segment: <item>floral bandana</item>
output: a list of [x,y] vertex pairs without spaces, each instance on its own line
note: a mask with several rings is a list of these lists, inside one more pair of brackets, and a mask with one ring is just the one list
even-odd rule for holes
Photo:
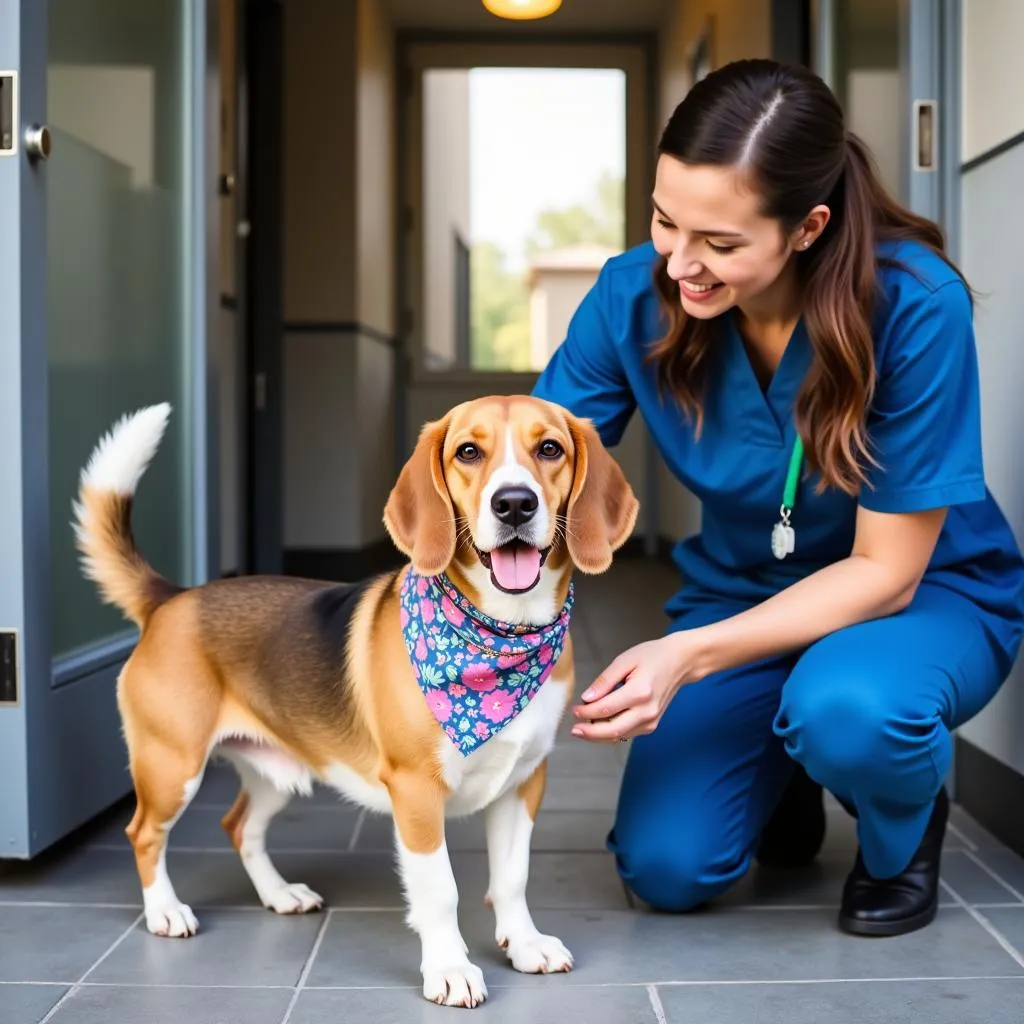
[[564,646],[574,596],[571,582],[565,604],[556,620],[545,627],[519,626],[491,619],[477,609],[457,590],[445,574],[428,578],[408,569],[401,591],[401,624],[405,642],[419,685],[430,709],[460,753],[466,756],[506,726],[529,704],[551,672]]

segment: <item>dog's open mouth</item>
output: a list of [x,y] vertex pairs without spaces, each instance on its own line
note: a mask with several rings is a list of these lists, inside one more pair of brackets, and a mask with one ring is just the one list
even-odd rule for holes
[[549,554],[550,548],[540,549],[517,538],[488,552],[476,549],[482,565],[490,571],[492,583],[499,589],[507,593],[516,594],[524,593],[535,587],[540,578],[540,570]]

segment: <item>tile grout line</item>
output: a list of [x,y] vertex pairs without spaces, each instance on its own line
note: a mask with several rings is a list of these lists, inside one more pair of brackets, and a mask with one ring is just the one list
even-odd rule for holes
[[[877,984],[900,984],[934,982],[978,982],[1001,981],[1014,982],[1024,986],[1024,974],[938,976],[827,978],[819,978],[675,980],[661,980],[655,983],[633,981],[615,982],[576,982],[572,987],[579,990],[602,989],[647,989],[663,987],[694,988],[763,987]],[[295,985],[197,983],[107,982],[86,981],[81,983],[28,980],[24,981],[0,981],[0,989],[31,986],[46,987],[62,987],[75,985],[82,989],[96,988],[157,989],[284,991],[295,992]],[[307,985],[302,991],[314,992],[420,991],[421,985]],[[541,985],[492,984],[489,989],[512,992],[541,991]]]
[[947,822],[947,830],[955,835],[965,846],[971,852],[976,853],[980,847],[952,822]]
[[[722,904],[722,913],[805,913],[829,911],[835,909],[835,903],[777,903],[745,904]],[[141,904],[44,901],[10,901],[0,901],[0,908],[36,909],[91,910],[114,909],[141,910]],[[537,905],[542,911],[581,912],[596,909],[603,913],[618,914],[638,909],[628,887],[622,886],[627,907],[609,906],[594,908],[585,906]],[[404,906],[397,904],[337,905],[326,909],[332,914],[401,914]],[[194,905],[196,911],[224,913],[265,913],[265,906],[252,904],[235,905],[211,903]],[[982,909],[1015,909],[1024,907],[1024,901],[989,901],[967,905]],[[961,906],[950,896],[950,902],[940,903],[942,907],[948,908]]]
[[[142,904],[60,901],[0,900],[0,908],[82,910],[142,910]],[[808,913],[834,910],[835,903],[774,903],[723,905],[722,913]],[[338,905],[327,908],[330,914],[398,914],[403,912],[403,905],[397,904]],[[224,913],[265,913],[265,906],[252,904],[211,904],[195,904],[196,911]],[[985,901],[966,905],[980,910],[995,909],[1019,909],[1024,907],[1023,900],[1003,901]],[[592,909],[585,906],[548,906],[538,904],[538,909],[546,911],[582,912]],[[635,910],[636,906],[628,887],[622,886],[628,909]],[[623,908],[608,906],[597,909],[604,913],[615,914],[624,913]],[[946,908],[963,906],[950,895],[950,901],[939,905]]]
[[144,910],[132,922],[108,948],[85,972],[50,1009],[38,1024],[48,1024],[62,1008],[68,1002],[80,991],[82,986],[93,972],[122,944],[144,918]]
[[656,986],[652,984],[646,986],[648,996],[657,1024],[667,1024],[667,1017],[659,994]]
[[977,854],[972,851],[965,851],[965,855],[995,881],[1004,888],[1017,900],[1024,903],[1024,896],[1016,889],[1007,882],[994,870],[985,863]]
[[[556,769],[551,772],[552,777],[568,782],[584,779],[594,779],[609,783],[615,782],[621,778],[621,764],[615,764],[615,771],[589,772],[577,770],[564,775]],[[541,814],[547,816],[558,814],[579,814],[608,815],[613,813],[614,808],[601,806],[557,807],[542,803]],[[334,814],[351,812],[330,804],[320,804],[316,803],[302,804],[296,803],[291,807],[306,813],[317,814],[330,813]],[[197,811],[212,814],[223,814],[227,811],[223,805],[194,802],[189,805],[188,812]],[[131,853],[131,848],[123,844],[108,843],[96,844],[84,842],[82,849],[95,849],[101,845],[127,853]]]
[[280,1024],[289,1024],[297,1002],[305,988],[315,960],[321,947],[328,926],[332,916],[332,912],[329,908],[321,924],[310,952],[304,964],[293,993]]
[[350,838],[348,846],[348,852],[354,852],[357,844],[360,837],[367,812],[364,807],[359,813]]
[[989,919],[976,908],[970,905],[944,880],[940,878],[940,885],[945,888],[952,898],[989,934],[1020,967],[1024,970],[1024,958],[1021,954],[1002,934]]
[[[376,853],[393,852],[393,845],[370,846],[357,850],[352,847],[339,844],[335,847],[318,847],[300,846],[292,847],[271,845],[267,847],[267,853],[275,857],[286,856],[312,856],[333,857],[346,854],[366,855]],[[606,850],[595,847],[577,848],[567,847],[531,849],[531,856],[571,855],[575,856],[591,856],[611,859]],[[233,848],[175,845],[172,841],[167,848],[169,854],[230,856],[237,857],[237,853]],[[476,855],[484,856],[488,852],[483,844],[477,847],[450,847],[450,853],[455,856]],[[109,844],[93,844],[86,849],[102,853],[125,853],[122,847]],[[967,852],[948,848],[946,852]],[[360,833],[354,833],[356,841],[360,838]]]
[[92,910],[105,909],[142,910],[143,904],[91,902],[16,900],[0,900],[0,907],[11,908],[71,909],[88,909]]
[[[294,847],[268,846],[267,853],[275,857],[288,856],[304,857],[314,856],[327,858],[350,854],[360,855],[391,853],[393,848],[390,844],[386,846],[369,846],[356,850],[352,845],[332,847]],[[205,855],[238,857],[237,852],[232,848],[177,845],[168,844],[168,854],[194,856]],[[597,847],[578,848],[564,847],[531,849],[531,856],[581,856],[608,857],[607,852]],[[475,847],[450,847],[450,853],[455,856],[484,856],[487,852],[485,846]],[[123,853],[122,847],[106,844],[94,844],[87,849],[102,853]],[[943,849],[944,854],[956,853],[971,856],[966,848],[948,846]],[[996,881],[1001,881],[990,868],[984,868]],[[358,841],[361,837],[361,832],[353,832],[353,840]],[[7,901],[0,900],[0,906],[6,905]],[[1007,884],[1001,883],[1007,888],[1013,890]],[[110,906],[122,906],[117,903]]]
[[[37,909],[63,909],[74,910],[119,909],[139,911],[143,909],[142,904],[117,904],[82,902],[30,901],[0,901],[0,908]],[[402,904],[397,903],[392,905],[375,904],[328,907],[330,913],[400,913],[404,910]],[[195,911],[266,913],[266,908],[261,904],[233,904],[204,903],[191,905]],[[617,908],[609,908],[610,913]],[[559,907],[547,909],[565,909]]]
[[[847,978],[818,978],[802,979],[798,978],[694,980],[661,980],[648,987],[694,988],[771,987],[797,986],[806,987],[825,985],[891,984],[996,981],[1012,981],[1024,984],[1024,975],[979,975],[890,977],[882,976]],[[635,983],[626,983],[622,985],[615,983],[601,983],[588,986],[595,988],[626,987],[645,987]]]

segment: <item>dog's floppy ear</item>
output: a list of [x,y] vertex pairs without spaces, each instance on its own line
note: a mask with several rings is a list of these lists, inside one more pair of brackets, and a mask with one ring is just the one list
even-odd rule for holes
[[385,506],[383,521],[394,543],[411,561],[415,570],[422,575],[437,575],[448,567],[454,555],[456,540],[455,515],[443,473],[442,452],[448,426],[447,418],[423,426],[415,449],[403,468]]
[[614,552],[623,545],[635,526],[639,508],[639,503],[621,468],[608,452],[591,422],[569,416],[569,427],[575,447],[575,468],[573,485],[568,502],[566,540],[569,553],[574,564],[584,573],[601,573],[609,568]]

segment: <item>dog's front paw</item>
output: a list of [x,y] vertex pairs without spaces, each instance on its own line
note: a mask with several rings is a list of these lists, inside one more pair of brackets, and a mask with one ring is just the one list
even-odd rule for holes
[[195,935],[198,930],[198,922],[190,907],[180,902],[145,908],[145,916],[147,928],[152,934],[164,937],[189,937]]
[[323,898],[304,884],[293,883],[274,890],[268,893],[263,901],[267,907],[277,913],[286,915],[303,914],[313,911],[322,909],[324,902]]
[[506,950],[509,959],[516,970],[525,973],[563,973],[571,971],[574,961],[571,953],[558,938],[534,932],[529,934],[498,937],[498,944]]
[[423,994],[426,999],[437,1004],[456,1007],[473,1008],[483,1003],[487,997],[487,991],[482,971],[468,960],[463,963],[445,967],[423,967]]

